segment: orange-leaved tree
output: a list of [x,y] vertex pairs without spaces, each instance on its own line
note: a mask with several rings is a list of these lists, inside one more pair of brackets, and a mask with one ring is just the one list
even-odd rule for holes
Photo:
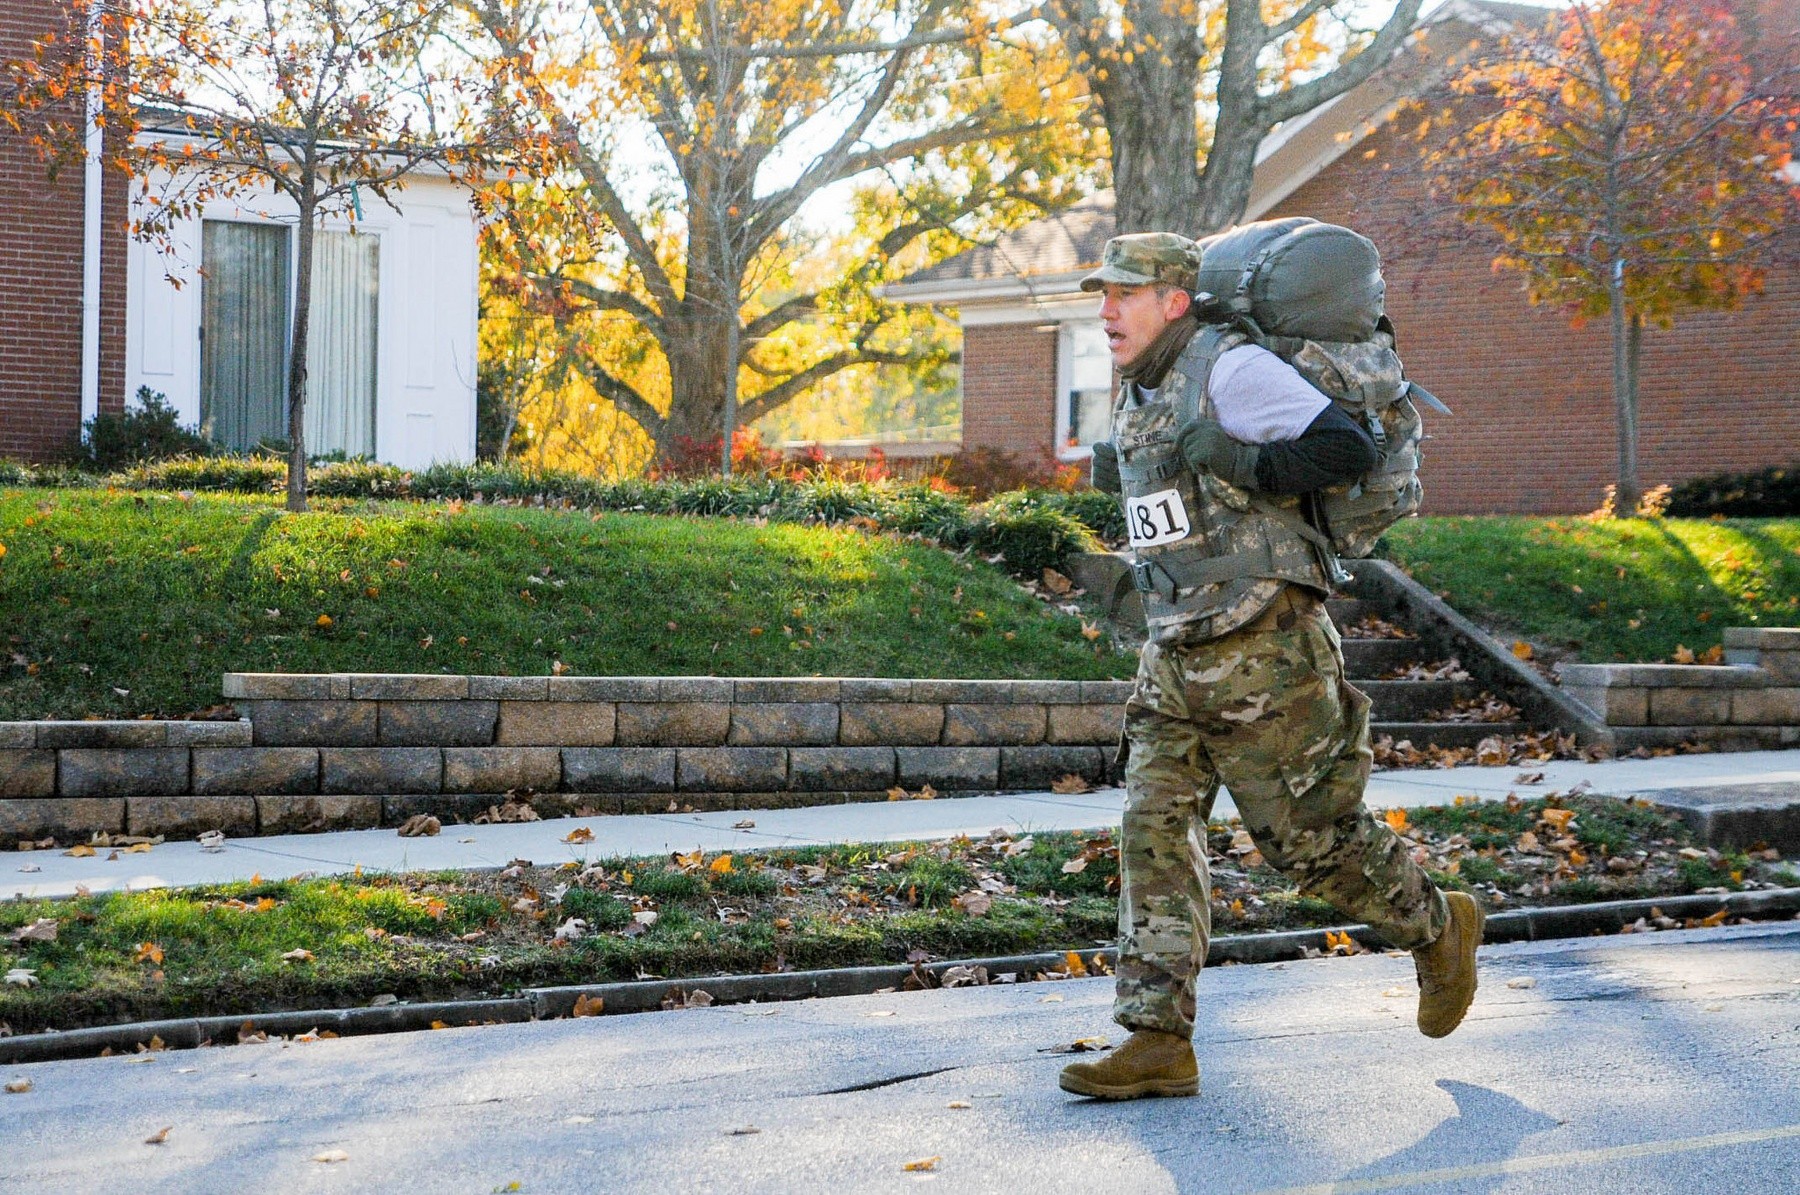
[[[56,114],[78,92],[97,97],[97,118],[110,131],[114,162],[137,180],[131,233],[173,252],[183,227],[215,200],[234,197],[252,208],[266,195],[269,217],[290,222],[295,230],[293,300],[287,323],[284,409],[290,449],[287,508],[306,510],[306,398],[314,245],[320,222],[330,215],[355,217],[364,203],[391,202],[410,174],[427,166],[473,173],[491,147],[462,134],[485,111],[486,78],[480,71],[453,71],[442,39],[458,10],[447,0],[71,0],[65,32],[42,38],[31,58],[9,64],[21,107]],[[78,131],[67,121],[31,125],[53,155],[57,136]]]
[[1493,251],[1495,267],[1522,274],[1531,302],[1560,306],[1579,321],[1605,316],[1610,320],[1618,455],[1614,508],[1626,516],[1637,511],[1642,493],[1638,470],[1638,355],[1646,322],[1667,326],[1683,311],[1732,308],[1762,287],[1768,269],[1791,249],[1800,200],[1791,162],[1796,140],[1796,74],[1786,45],[1758,43],[1740,21],[1741,5],[1722,0],[1579,0],[1542,23],[1517,26],[1450,81],[1448,99],[1479,116],[1425,154],[1425,171],[1434,191],[1454,215],[1454,235]]
[[[576,364],[594,395],[641,426],[659,469],[706,451],[728,471],[733,433],[844,370],[909,365],[944,354],[925,314],[882,301],[879,286],[969,243],[969,238],[1080,198],[1071,181],[1091,161],[1090,128],[1078,111],[1080,89],[1045,29],[1013,30],[975,4],[915,0],[464,0],[479,17],[536,132],[555,149],[534,183],[508,184],[486,244],[489,283],[514,301],[585,329],[573,340],[631,345],[632,369],[612,368],[606,351],[582,352]],[[646,375],[639,347],[655,358]]]

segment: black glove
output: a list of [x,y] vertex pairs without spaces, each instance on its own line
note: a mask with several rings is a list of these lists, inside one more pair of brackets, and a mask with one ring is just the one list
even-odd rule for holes
[[1241,489],[1257,489],[1256,471],[1259,449],[1255,446],[1235,440],[1216,421],[1200,418],[1184,425],[1177,435],[1177,449],[1195,473],[1205,471]]
[[1091,483],[1094,488],[1107,493],[1118,494],[1123,491],[1119,470],[1116,446],[1110,442],[1102,441],[1092,445],[1091,471]]

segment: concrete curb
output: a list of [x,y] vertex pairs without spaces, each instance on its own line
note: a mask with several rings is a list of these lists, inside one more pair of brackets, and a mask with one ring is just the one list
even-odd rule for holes
[[[157,1036],[169,1050],[235,1041],[241,1029],[278,1036],[328,1030],[341,1036],[416,1031],[435,1027],[521,1022],[569,1016],[580,996],[603,1000],[605,1015],[658,1011],[664,1000],[703,990],[718,1004],[780,1001],[870,994],[901,985],[914,969],[896,965],[781,973],[664,979],[524,989],[519,997],[174,1019],[0,1038],[0,1066],[137,1051]],[[1612,934],[1657,909],[1671,918],[1704,917],[1723,911],[1732,916],[1772,919],[1800,914],[1800,887],[1713,895],[1678,896],[1504,912],[1487,917],[1483,942],[1491,944]],[[1211,942],[1206,965],[1270,963],[1304,958],[1306,948],[1319,949],[1327,933],[1343,933],[1368,949],[1386,949],[1386,944],[1366,925],[1220,937]],[[991,977],[1013,975],[1022,983],[1037,973],[1063,967],[1067,953],[1056,952],[933,962],[923,968],[937,977],[953,967],[984,967]],[[1077,952],[1086,964],[1099,957],[1112,965],[1117,949],[1109,947]]]

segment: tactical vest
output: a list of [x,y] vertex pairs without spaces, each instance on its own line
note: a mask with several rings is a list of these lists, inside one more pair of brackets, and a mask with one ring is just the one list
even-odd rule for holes
[[1216,418],[1208,384],[1212,365],[1225,350],[1247,341],[1241,332],[1208,324],[1199,329],[1168,372],[1155,398],[1146,402],[1134,382],[1123,383],[1113,413],[1113,441],[1117,448],[1128,532],[1134,554],[1130,577],[1141,596],[1148,630],[1154,640],[1216,638],[1255,620],[1289,582],[1327,593],[1337,569],[1318,533],[1307,524],[1299,497],[1250,493],[1206,472],[1191,471],[1175,445],[1178,428],[1197,417]]

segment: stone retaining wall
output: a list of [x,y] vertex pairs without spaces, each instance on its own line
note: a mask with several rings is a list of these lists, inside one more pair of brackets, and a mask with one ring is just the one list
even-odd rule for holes
[[1724,749],[1762,749],[1800,746],[1800,628],[1732,628],[1724,630],[1725,665],[1624,664],[1564,665],[1558,670],[1564,691],[1592,709],[1613,731],[1621,748],[1698,742]]
[[641,678],[226,674],[223,694],[246,718],[235,722],[151,721],[0,723],[0,841],[95,831],[187,835],[210,829],[246,834],[393,824],[419,812],[469,818],[507,794],[530,789],[539,812],[639,813],[669,807],[758,808],[884,798],[894,785],[915,792],[927,784],[943,795],[1046,788],[1068,773],[1099,783],[1108,779],[1130,682],[652,677]]

